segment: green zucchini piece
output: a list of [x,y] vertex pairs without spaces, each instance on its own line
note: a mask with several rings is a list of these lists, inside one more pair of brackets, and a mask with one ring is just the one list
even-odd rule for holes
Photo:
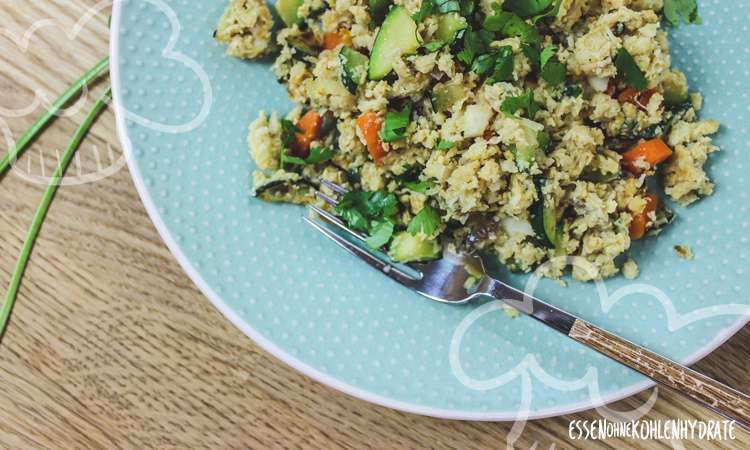
[[467,96],[466,88],[459,83],[448,83],[434,89],[431,100],[432,100],[433,110],[440,112],[444,112],[450,110],[455,103],[466,98]]
[[368,76],[370,80],[380,80],[384,78],[392,71],[394,61],[402,56],[415,53],[421,44],[417,32],[417,25],[405,8],[398,6],[392,8],[386,17],[376,36],[371,54],[369,63]]
[[286,26],[291,26],[299,22],[300,18],[298,15],[298,9],[303,4],[303,0],[277,0],[275,7],[278,14]]
[[547,238],[553,246],[557,247],[559,241],[559,237],[558,220],[557,211],[552,208],[544,202],[542,214],[543,222],[543,227]]
[[341,80],[345,87],[354,95],[358,87],[366,81],[368,64],[369,60],[367,56],[357,51],[347,47],[343,47],[340,51],[338,58],[341,66]]
[[432,260],[438,258],[440,254],[441,248],[438,242],[434,239],[424,238],[419,235],[412,235],[407,232],[400,232],[394,236],[393,240],[390,245],[388,255],[393,261],[405,263],[411,262]]
[[548,248],[555,248],[559,242],[558,219],[556,211],[547,204],[542,189],[545,180],[540,177],[535,177],[534,182],[538,197],[537,201],[531,206],[531,224],[536,236],[537,241],[542,245]]
[[438,27],[436,35],[438,40],[449,46],[455,39],[457,34],[462,30],[466,29],[468,25],[467,24],[466,19],[456,13],[450,13],[439,16],[438,21]]

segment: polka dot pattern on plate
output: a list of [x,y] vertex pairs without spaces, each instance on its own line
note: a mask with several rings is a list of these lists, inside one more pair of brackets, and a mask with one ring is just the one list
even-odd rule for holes
[[[172,240],[202,283],[215,293],[232,317],[280,351],[296,366],[346,385],[369,398],[411,410],[460,417],[511,418],[524,402],[522,377],[482,389],[465,380],[490,381],[516,370],[531,374],[530,409],[533,417],[591,405],[591,386],[568,390],[541,380],[540,373],[561,382],[579,380],[593,370],[598,393],[605,399],[643,383],[644,378],[526,318],[509,319],[497,309],[480,316],[463,334],[457,355],[463,375],[458,376],[450,358],[454,334],[464,319],[484,304],[453,307],[430,302],[400,287],[330,244],[304,224],[300,207],[265,204],[249,197],[251,164],[245,144],[247,126],[260,110],[286,110],[291,106],[282,87],[276,82],[267,64],[228,59],[210,37],[225,2],[200,0],[127,0],[120,6],[117,34],[118,59],[112,62],[118,74],[120,107],[128,112],[124,126],[132,145],[131,162],[136,181]],[[748,196],[750,173],[750,98],[750,49],[747,45],[750,2],[711,1],[700,1],[704,26],[674,29],[671,38],[675,66],[685,70],[692,87],[705,94],[703,117],[721,120],[724,129],[716,140],[723,152],[712,156],[709,171],[717,185],[716,194],[687,209],[675,207],[679,219],[657,238],[638,243],[632,253],[642,270],[635,283],[619,278],[604,283],[610,294],[643,282],[666,293],[679,315],[732,303],[747,305],[750,220]],[[737,315],[715,315],[670,329],[668,315],[656,297],[639,293],[622,297],[616,304],[603,308],[594,285],[571,282],[567,289],[552,281],[542,281],[536,293],[544,299],[670,357],[682,360],[696,357],[743,319]],[[691,263],[678,259],[671,248],[676,244],[690,244],[696,255]],[[194,121],[208,105],[205,121],[189,130],[175,133],[174,129]],[[511,284],[522,287],[525,277],[506,275]],[[172,39],[177,58],[164,54]],[[181,28],[176,36],[170,13]]]

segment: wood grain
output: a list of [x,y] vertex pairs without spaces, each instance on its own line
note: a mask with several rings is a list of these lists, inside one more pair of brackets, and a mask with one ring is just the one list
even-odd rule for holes
[[[238,331],[210,305],[177,265],[148,219],[125,169],[96,183],[61,187],[34,250],[9,329],[0,344],[0,447],[10,449],[108,448],[326,448],[504,448],[512,424],[447,421],[401,413],[351,398],[307,378],[275,360]],[[38,30],[25,52],[4,35],[0,35],[0,108],[20,108],[32,102],[36,90],[51,99],[107,52],[106,16],[86,26],[72,41],[62,36],[62,28],[48,27]],[[690,448],[746,448],[750,435],[740,432],[738,441],[717,443],[614,440],[599,442],[570,441],[567,426],[572,419],[591,420],[602,418],[596,411],[527,423],[516,448]],[[0,286],[6,286],[23,238],[43,188],[11,174],[0,181]],[[94,1],[0,0],[0,27],[20,35],[35,21],[52,18],[68,29]],[[750,331],[746,329],[699,364],[696,368],[742,390],[749,391]],[[63,148],[83,114],[57,120],[20,162],[38,169],[40,153],[49,156],[43,163],[51,171],[55,149]],[[671,393],[660,391],[658,400],[646,419],[686,418],[708,420],[716,416]],[[107,111],[96,124],[80,153],[83,167],[94,167],[92,144],[104,149],[108,143],[119,153],[112,113]],[[16,136],[30,124],[37,112],[19,117],[0,117]],[[648,400],[650,391],[612,405],[615,410],[630,410]],[[84,100],[89,107],[102,88],[101,84]]]

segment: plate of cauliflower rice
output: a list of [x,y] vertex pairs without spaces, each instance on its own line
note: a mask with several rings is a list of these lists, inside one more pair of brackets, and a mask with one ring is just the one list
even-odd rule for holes
[[[288,112],[261,112],[250,125],[248,145],[257,169],[253,170],[254,196],[266,201],[326,204],[314,196],[323,179],[350,189],[349,201],[337,209],[351,227],[369,234],[368,246],[387,247],[389,256],[400,263],[437,258],[443,245],[490,253],[511,271],[530,272],[543,265],[543,276],[561,278],[569,268],[561,255],[579,256],[591,264],[572,267],[572,278],[587,281],[623,274],[634,279],[638,265],[625,258],[633,242],[658,233],[675,218],[665,199],[687,206],[713,193],[714,187],[704,169],[710,155],[720,149],[711,140],[721,127],[718,121],[701,118],[702,94],[690,91],[685,75],[671,63],[661,1],[507,1],[503,3],[431,0],[406,2],[337,2],[290,0],[275,4],[284,26],[274,33],[271,14],[262,2],[232,1],[218,25],[216,40],[227,45],[228,55],[250,59],[274,53],[272,70],[296,106]],[[397,206],[386,214],[372,203],[388,197]],[[688,23],[700,20],[694,10],[686,14]]]
[[[747,322],[748,203],[746,182],[749,55],[745,45],[750,3],[684,0],[276,0],[227,0],[186,5],[127,1],[116,6],[113,25],[113,75],[120,130],[136,184],[161,233],[186,270],[223,313],[262,346],[310,376],[361,398],[404,410],[443,417],[492,420],[513,419],[521,409],[538,418],[588,408],[624,397],[650,386],[642,377],[493,303],[462,307],[438,306],[390,282],[304,226],[300,205],[314,204],[337,214],[352,228],[367,235],[366,245],[399,263],[434,260],[447,248],[480,254],[495,275],[546,300],[661,353],[690,364],[716,347]],[[190,117],[204,71],[213,100],[204,124],[169,133],[149,125],[171,116],[178,97],[183,99],[177,121]],[[315,192],[332,195],[324,180],[348,189],[336,207],[321,200]],[[143,18],[166,25],[144,38]],[[166,48],[163,60],[144,65],[157,48]],[[168,35],[176,16],[181,36]]]

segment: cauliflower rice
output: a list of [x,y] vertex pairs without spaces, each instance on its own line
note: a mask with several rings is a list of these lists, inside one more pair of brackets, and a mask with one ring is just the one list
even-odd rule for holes
[[[445,245],[495,254],[510,270],[528,272],[543,265],[543,275],[557,279],[566,271],[563,255],[584,257],[595,271],[573,269],[572,276],[580,280],[603,279],[622,272],[630,279],[638,275],[637,264],[626,256],[634,240],[656,233],[674,217],[659,198],[665,195],[684,207],[714,192],[704,167],[710,154],[719,149],[710,142],[720,123],[697,118],[703,100],[698,93],[689,94],[686,77],[671,65],[663,11],[665,0],[559,0],[546,2],[411,0],[281,0],[277,7],[286,24],[271,41],[271,15],[263,2],[232,0],[214,35],[234,57],[253,58],[278,49],[273,71],[298,106],[283,117],[262,113],[249,126],[248,146],[257,167],[253,175],[255,195],[264,200],[300,203],[316,203],[315,190],[333,194],[318,182],[324,178],[363,195],[359,204],[352,196],[351,211],[339,210],[350,224],[364,216],[358,227],[399,261],[410,261],[438,256],[435,250]],[[410,251],[393,248],[411,235]]]

